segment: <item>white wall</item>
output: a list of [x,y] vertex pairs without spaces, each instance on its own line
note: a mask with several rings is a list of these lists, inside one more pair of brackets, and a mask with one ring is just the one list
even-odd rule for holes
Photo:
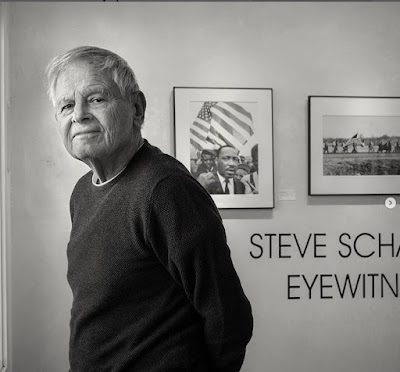
[[[12,372],[67,371],[68,327],[71,294],[66,282],[66,248],[70,227],[68,206],[70,193],[76,180],[87,169],[66,153],[59,138],[52,109],[46,98],[42,82],[44,65],[57,53],[79,45],[88,44],[109,48],[127,59],[136,72],[149,104],[143,135],[167,153],[174,153],[172,91],[173,86],[238,87],[273,87],[274,111],[275,210],[222,210],[235,264],[254,309],[255,333],[249,346],[243,372],[338,372],[398,372],[400,365],[398,343],[400,336],[399,299],[388,296],[372,299],[288,300],[286,296],[286,276],[296,274],[396,273],[397,258],[370,259],[352,258],[340,260],[337,254],[337,237],[345,232],[355,236],[362,232],[389,234],[397,232],[400,207],[388,211],[383,205],[385,196],[333,197],[308,197],[307,192],[307,95],[400,96],[400,4],[393,2],[230,2],[213,3],[209,2],[55,3],[8,3],[9,31],[10,91],[8,117],[8,163],[10,178],[10,244],[8,248],[9,304],[9,365]],[[327,259],[301,258],[293,253],[293,259],[251,258],[250,236],[255,233],[295,233],[302,241],[311,233],[324,233],[326,242]],[[296,201],[279,201],[280,190],[294,190]],[[366,250],[375,249],[375,241],[367,243]]]

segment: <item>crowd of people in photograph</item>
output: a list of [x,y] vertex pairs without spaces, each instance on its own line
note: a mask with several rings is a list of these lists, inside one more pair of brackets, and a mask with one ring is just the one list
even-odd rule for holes
[[205,149],[194,154],[191,159],[191,173],[204,188],[211,194],[258,194],[258,145],[253,146],[251,150],[251,156],[247,157],[240,155],[238,150],[231,146],[222,146],[217,150],[211,150]]
[[380,153],[400,153],[400,138],[396,142],[389,140],[385,141],[381,140],[375,145],[371,139],[367,142],[360,142],[354,141],[350,143],[340,142],[338,140],[334,140],[331,144],[326,141],[323,142],[323,154],[351,153],[355,153],[359,152],[359,146],[365,147],[368,149],[362,152],[366,152],[373,153],[373,152]]

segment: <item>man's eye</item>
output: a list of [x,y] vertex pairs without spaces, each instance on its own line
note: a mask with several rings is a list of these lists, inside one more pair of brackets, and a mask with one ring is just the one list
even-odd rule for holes
[[61,113],[65,112],[65,111],[70,109],[72,106],[72,104],[67,104],[63,106],[62,106],[60,111]]
[[103,102],[104,100],[104,98],[100,97],[96,97],[92,99],[92,102],[99,103]]

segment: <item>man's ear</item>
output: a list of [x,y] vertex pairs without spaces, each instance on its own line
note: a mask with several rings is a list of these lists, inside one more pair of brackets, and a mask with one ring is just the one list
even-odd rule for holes
[[135,109],[134,118],[134,125],[139,128],[141,127],[144,121],[146,106],[146,100],[144,95],[142,91],[139,90],[133,93],[132,101]]

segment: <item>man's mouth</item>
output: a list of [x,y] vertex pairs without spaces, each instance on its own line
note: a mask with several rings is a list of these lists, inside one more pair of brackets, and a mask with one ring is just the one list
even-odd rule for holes
[[97,130],[92,130],[90,131],[80,131],[74,134],[73,137],[73,138],[78,137],[88,137],[92,136],[97,135],[101,132]]

